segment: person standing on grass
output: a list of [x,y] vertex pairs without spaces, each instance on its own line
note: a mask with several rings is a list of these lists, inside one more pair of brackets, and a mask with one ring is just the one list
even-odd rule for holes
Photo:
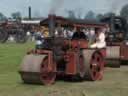
[[31,32],[29,31],[27,31],[26,36],[27,34],[27,39],[30,40],[31,40]]

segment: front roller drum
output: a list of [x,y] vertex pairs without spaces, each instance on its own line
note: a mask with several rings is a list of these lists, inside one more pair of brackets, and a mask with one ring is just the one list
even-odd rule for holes
[[106,62],[105,66],[108,67],[116,68],[120,68],[121,63],[120,56],[120,46],[109,46],[108,45],[107,50],[106,54],[107,52],[106,57]]
[[83,57],[84,59],[83,60],[84,66],[85,64],[84,71],[85,69],[84,74],[84,78],[87,80],[92,81],[101,80],[103,76],[104,64],[104,58],[102,54],[98,51],[95,51],[95,48],[94,50],[90,49],[86,49],[82,51]]
[[24,83],[38,84],[42,84],[46,85],[54,83],[54,82],[56,78],[56,73],[49,70],[48,69],[48,65],[49,61],[47,60],[49,60],[47,55],[39,55],[31,54],[26,56],[24,57],[26,58],[24,58],[20,68],[20,71],[19,71],[21,78],[22,79]]

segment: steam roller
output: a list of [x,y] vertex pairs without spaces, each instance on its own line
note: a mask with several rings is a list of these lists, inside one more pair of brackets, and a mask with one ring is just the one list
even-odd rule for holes
[[121,64],[120,55],[120,46],[108,46],[106,50],[106,65],[104,65],[108,67],[119,68]]
[[[60,35],[61,36],[55,36],[54,32],[56,32],[54,30],[56,26],[54,25],[61,25],[59,24],[63,22],[58,21],[57,23],[57,19],[55,16],[51,15],[50,16],[39,24],[46,26],[50,25],[49,26],[49,37],[43,38],[43,44],[40,44],[36,46],[36,48],[29,52],[28,51],[22,62],[20,68],[19,72],[22,79],[24,83],[44,84],[45,85],[53,84],[57,77],[60,77],[67,78],[67,77],[72,80],[73,79],[78,78],[81,80],[89,80],[93,81],[100,80],[103,78],[103,73],[105,61],[106,53],[106,48],[100,48],[102,49],[95,48],[93,49],[88,47],[88,41],[85,34],[82,32],[78,30],[81,28],[77,28],[77,31],[79,32],[75,32],[72,37],[73,38],[66,38]],[[65,24],[67,24],[67,22],[63,23]]]
[[104,65],[105,61],[104,57],[100,51],[98,51],[90,49],[83,49],[79,52],[81,53],[74,51],[67,51],[64,56],[64,58],[63,58],[58,61],[53,61],[52,55],[45,54],[41,54],[35,53],[27,54],[24,58],[21,64],[19,72],[22,79],[24,83],[37,84],[42,84],[46,85],[53,84],[56,79],[56,76],[64,76],[64,78],[68,76],[70,76],[70,78],[76,77],[80,79],[81,80],[87,80],[92,81],[101,80],[103,76]]

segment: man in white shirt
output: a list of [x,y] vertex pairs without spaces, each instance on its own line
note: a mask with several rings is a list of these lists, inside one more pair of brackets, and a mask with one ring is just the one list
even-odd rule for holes
[[31,40],[31,35],[30,31],[27,31],[26,36],[27,34],[27,39],[30,40]]
[[31,35],[30,31],[27,31],[26,35],[29,36]]
[[93,44],[89,47],[94,48],[102,48],[106,47],[106,44],[105,37],[106,39],[105,34],[105,30],[98,30],[97,33],[96,43]]

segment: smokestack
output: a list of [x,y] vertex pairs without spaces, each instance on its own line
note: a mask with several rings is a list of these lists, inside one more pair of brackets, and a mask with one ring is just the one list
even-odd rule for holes
[[55,31],[55,15],[53,14],[49,14],[48,19],[49,17],[49,23],[48,21],[49,25],[49,33],[51,37],[54,37]]
[[31,7],[30,5],[28,9],[29,13],[28,16],[29,14],[28,18],[31,19]]
[[110,27],[110,32],[113,32],[111,33],[115,32],[114,27],[114,22],[115,16],[113,15],[111,16],[110,17],[110,23],[111,29]]

